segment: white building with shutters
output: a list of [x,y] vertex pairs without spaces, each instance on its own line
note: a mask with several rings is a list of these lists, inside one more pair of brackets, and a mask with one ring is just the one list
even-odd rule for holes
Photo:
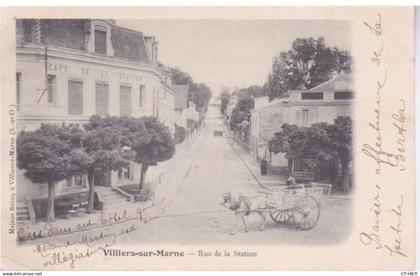
[[[86,123],[91,115],[106,115],[139,117],[144,116],[155,116],[174,133],[174,93],[170,79],[159,67],[157,59],[157,42],[154,37],[145,36],[143,33],[117,26],[113,20],[67,19],[25,19],[16,21],[16,104],[18,112],[18,128],[29,131],[38,128],[41,123]],[[139,177],[139,167],[134,164],[119,172],[112,172],[109,178],[98,185],[113,187],[122,183],[137,182]],[[35,199],[47,197],[47,185],[33,185],[18,172],[18,197]],[[60,182],[56,188],[56,196],[88,190],[83,177]]]
[[296,168],[287,168],[291,165],[285,157],[284,153],[273,154],[268,151],[268,141],[273,138],[274,133],[281,130],[281,126],[285,123],[302,127],[309,127],[313,124],[322,122],[333,123],[337,117],[352,116],[353,100],[354,88],[353,90],[352,74],[342,74],[336,76],[332,79],[308,90],[295,90],[289,91],[289,97],[273,100],[272,102],[256,106],[251,112],[250,136],[251,148],[251,153],[255,159],[260,160],[265,157],[273,167],[278,167],[280,171],[291,169],[296,169],[303,166],[296,166]]

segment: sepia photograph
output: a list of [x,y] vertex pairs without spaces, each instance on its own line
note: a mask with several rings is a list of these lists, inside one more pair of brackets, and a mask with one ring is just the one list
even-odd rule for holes
[[[404,92],[388,95],[404,72],[396,73],[402,65],[391,58],[397,34],[385,28],[391,9],[366,11],[366,19],[358,21],[345,16],[311,16],[292,9],[293,16],[278,18],[268,16],[244,18],[238,9],[237,16],[212,18],[203,14],[186,11],[178,19],[153,16],[121,16],[122,13],[76,12],[70,17],[43,13],[13,17],[6,29],[12,34],[8,58],[13,86],[7,105],[8,139],[2,157],[7,163],[7,213],[1,215],[14,257],[7,260],[26,268],[56,269],[133,269],[138,261],[148,268],[200,267],[210,269],[280,268],[271,254],[302,256],[305,267],[349,267],[366,262],[368,267],[383,267],[357,252],[355,263],[350,263],[352,252],[373,251],[373,260],[390,257],[389,267],[410,267],[407,261],[412,260],[413,216],[412,157],[409,152],[414,134],[410,121],[412,82],[407,82]],[[407,50],[398,62],[410,60],[411,47]]]
[[[139,21],[89,19],[17,19],[16,24],[16,96],[18,137],[17,142],[17,221],[22,233],[17,238],[23,242],[45,222],[58,229],[86,221],[87,216],[100,213],[110,217],[118,210],[129,212],[150,204],[159,206],[159,218],[138,230],[126,235],[119,240],[138,244],[166,242],[178,243],[212,242],[242,242],[244,232],[248,232],[246,241],[257,243],[301,243],[311,245],[340,242],[347,237],[351,224],[350,214],[352,182],[352,100],[355,94],[352,84],[352,62],[350,50],[351,24],[345,21]],[[103,231],[102,226],[97,228],[89,231]]]

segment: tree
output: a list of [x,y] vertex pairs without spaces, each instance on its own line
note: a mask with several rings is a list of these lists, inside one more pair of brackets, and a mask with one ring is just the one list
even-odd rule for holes
[[174,68],[169,68],[169,71],[174,83],[181,85],[189,85],[189,91],[188,100],[193,102],[196,106],[196,110],[200,113],[200,118],[203,118],[205,113],[207,112],[208,106],[209,101],[211,97],[211,90],[206,84],[202,83],[198,83],[194,82],[193,78],[187,73],[180,70],[180,69],[176,67]]
[[351,56],[347,51],[341,50],[335,47],[330,47],[326,45],[323,37],[317,39],[311,38],[299,38],[293,41],[291,49],[281,52],[278,57],[274,58],[272,66],[272,74],[270,74],[264,87],[269,96],[270,100],[286,95],[288,90],[304,88],[309,89],[314,87],[332,78],[334,73],[351,72]]
[[278,132],[274,133],[274,137],[268,142],[268,148],[270,152],[277,153],[282,152],[286,153],[286,158],[291,159],[293,158],[293,153],[290,149],[290,144],[288,141],[289,136],[297,130],[299,128],[295,125],[291,125],[286,123],[281,126],[282,130]]
[[17,165],[19,169],[23,169],[25,177],[37,184],[48,183],[48,200],[46,217],[47,221],[51,221],[55,219],[55,211],[54,207],[55,193],[55,187],[56,183],[65,179],[69,176],[70,168],[70,158],[71,152],[76,148],[74,137],[72,134],[71,127],[53,125],[49,124],[42,124],[40,128],[34,131],[27,132],[23,131],[18,135],[17,142]]
[[337,152],[340,162],[342,166],[342,173],[343,177],[342,184],[342,188],[344,192],[348,192],[352,187],[350,174],[349,165],[352,159],[352,153],[353,149],[352,144],[352,121],[350,117],[339,117],[335,119],[335,120],[333,125],[329,128],[330,144],[333,150]]
[[195,84],[192,77],[187,73],[182,71],[177,67],[173,67],[169,68],[171,76],[175,84],[184,85],[189,85],[190,87],[194,87],[195,85]]
[[185,140],[187,132],[185,128],[183,126],[179,126],[175,124],[174,142],[177,144],[179,144],[183,142]]
[[223,114],[225,114],[226,110],[230,100],[230,89],[227,87],[222,87],[222,90],[220,96],[221,105],[220,106],[220,112]]
[[[109,116],[105,117],[96,116],[92,116],[88,124],[85,125],[85,132],[81,140],[81,144],[84,154],[79,151],[78,156],[73,162],[73,166],[80,171],[85,171],[88,177],[89,192],[88,201],[88,213],[92,213],[94,206],[94,198],[96,177],[103,176],[113,170],[117,170],[129,165],[130,160],[134,159],[134,152],[128,147],[130,143],[130,135],[129,126],[135,124],[135,119],[124,116],[122,117]],[[85,153],[93,161],[87,164]]]
[[341,182],[341,188],[344,192],[348,192],[351,187],[351,179],[349,169],[349,165],[352,159],[352,123],[350,117],[339,117],[335,119],[334,124],[320,123],[314,124],[310,127],[298,127],[294,125],[284,124],[280,132],[275,133],[273,139],[269,141],[269,150],[275,153],[282,152],[286,153],[286,158],[294,160],[297,159],[316,159],[318,164],[321,159],[327,159],[332,156],[337,156],[342,166],[342,172],[343,178]]
[[128,142],[131,149],[135,154],[134,161],[141,165],[139,188],[138,193],[142,190],[149,165],[155,165],[156,163],[165,161],[171,158],[175,152],[175,143],[168,128],[161,123],[154,117],[142,117],[141,119],[133,118],[131,122],[126,125]]
[[240,97],[239,97],[238,101],[236,105],[232,111],[230,122],[230,128],[233,130],[239,130],[239,126],[245,119],[245,121],[249,121],[249,120],[251,113],[250,111],[254,108],[255,102],[253,97],[249,95],[244,95]]
[[266,95],[265,92],[266,92],[263,88],[263,87],[256,85],[252,85],[250,86],[245,88],[241,88],[237,89],[233,92],[233,95],[243,96],[247,95],[251,96],[255,98],[264,96]]
[[[124,144],[124,139],[126,139],[128,131],[124,126],[123,122],[127,123],[133,119],[126,117],[117,118],[111,117],[101,118],[94,116],[86,126],[87,132],[83,139],[83,143],[82,144],[85,151],[93,161],[87,166],[80,166],[86,169],[88,177],[89,190],[88,213],[92,213],[94,206],[94,196],[95,192],[94,188],[95,182],[95,177],[99,176],[103,176],[111,171],[119,169],[129,165],[130,160],[134,159],[134,154],[130,149],[123,147],[129,144],[127,140]],[[94,124],[98,124],[94,127],[92,125]]]
[[93,195],[94,191],[93,186],[93,180],[89,176],[89,172],[92,165],[95,161],[83,148],[78,148],[73,150],[70,154],[70,163],[69,176],[80,175],[86,175],[88,179],[89,192],[88,197],[88,205],[87,212],[92,214],[93,208]]
[[274,153],[285,152],[288,159],[297,159],[308,158],[312,159],[317,158],[317,155],[322,151],[327,151],[329,140],[326,123],[321,123],[319,124],[315,124],[310,127],[298,127],[294,125],[284,124],[281,131],[274,134],[274,138],[269,143],[269,150]]
[[191,100],[196,106],[196,111],[198,111],[201,119],[203,118],[208,109],[208,104],[212,94],[210,89],[206,84],[202,83],[198,84],[197,84],[191,88],[190,89],[189,100]]

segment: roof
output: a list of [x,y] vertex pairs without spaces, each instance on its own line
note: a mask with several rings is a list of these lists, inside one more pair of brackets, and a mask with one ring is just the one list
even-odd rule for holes
[[[138,62],[150,62],[146,48],[145,37],[142,32],[125,28],[115,25],[113,20],[93,19],[39,19],[41,34],[41,43],[71,49],[87,51],[87,49],[85,41],[90,32],[92,22],[99,21],[106,22],[109,26],[111,34],[111,43],[114,50],[114,57],[126,59]],[[18,41],[22,43],[31,42],[39,42],[35,39],[37,19],[18,19],[16,23],[16,37]]]
[[287,98],[279,98],[265,104],[257,108],[252,109],[251,112],[253,112],[261,110],[275,105],[287,103],[290,100]]
[[353,90],[353,79],[352,74],[339,74],[333,78],[310,89],[292,90],[288,91],[291,93],[304,92],[321,92],[332,91],[349,90]]
[[175,90],[175,101],[174,108],[177,109],[186,109],[188,106],[188,94],[189,86],[187,85],[173,85],[173,89]]
[[133,60],[138,61],[149,62],[143,33],[133,30],[127,29],[113,24],[111,31],[111,40],[114,50],[114,56]]
[[320,84],[308,90],[311,91],[330,91],[341,90],[346,89],[351,90],[353,89],[352,84],[352,74],[339,74],[332,79],[323,83]]

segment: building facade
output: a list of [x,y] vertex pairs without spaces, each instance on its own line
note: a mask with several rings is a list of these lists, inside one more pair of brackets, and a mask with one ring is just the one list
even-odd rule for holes
[[187,126],[190,130],[194,128],[196,123],[198,123],[198,122],[200,118],[199,113],[196,109],[196,105],[191,101],[189,101],[188,106],[187,110],[186,108],[187,118]]
[[[170,129],[172,135],[174,131],[174,109],[175,97],[170,78],[158,67],[157,54],[157,42],[154,37],[147,37],[143,33],[117,26],[113,20],[68,19],[52,20],[25,19],[16,21],[16,104],[18,112],[18,126],[20,130],[34,131],[42,123],[86,123],[91,115],[132,116],[132,117],[155,116]],[[118,172],[113,172],[105,179],[94,184],[108,187],[120,185],[124,183],[138,181],[139,175],[138,165],[133,164]],[[22,172],[18,172],[18,198],[38,199],[47,197],[47,184],[35,185],[23,176]],[[86,180],[82,177],[63,181],[56,186],[56,196],[87,191]]]
[[271,165],[281,171],[287,171],[299,174],[300,171],[311,170],[310,166],[300,159],[290,163],[285,157],[284,153],[273,154],[268,151],[268,141],[272,139],[274,133],[281,130],[281,126],[285,123],[299,126],[300,127],[309,127],[313,124],[322,122],[333,123],[337,117],[346,116],[352,117],[353,96],[354,92],[352,78],[351,74],[341,74],[328,81],[308,90],[297,90],[289,91],[289,97],[275,100],[269,103],[260,105],[251,111],[251,152],[254,158],[258,160],[266,157]]
[[228,104],[227,104],[225,116],[225,120],[228,125],[230,124],[230,121],[233,110],[235,107],[238,101],[238,97],[237,95],[233,95],[230,100]]
[[189,86],[187,85],[174,85],[174,88],[176,92],[175,97],[175,123],[179,126],[183,127],[187,130],[187,121],[188,99],[188,94]]
[[[283,123],[285,123],[285,113],[286,109],[284,107],[285,99],[278,99],[269,103],[267,102],[256,101],[255,109],[251,110],[250,135],[250,147],[252,156],[257,160],[260,160],[264,158],[268,159],[272,162],[272,157],[268,149],[268,141],[272,139],[274,133],[280,131]],[[281,159],[280,162],[273,162],[278,166],[288,166],[283,162],[284,158],[280,158],[276,155],[275,159]]]

